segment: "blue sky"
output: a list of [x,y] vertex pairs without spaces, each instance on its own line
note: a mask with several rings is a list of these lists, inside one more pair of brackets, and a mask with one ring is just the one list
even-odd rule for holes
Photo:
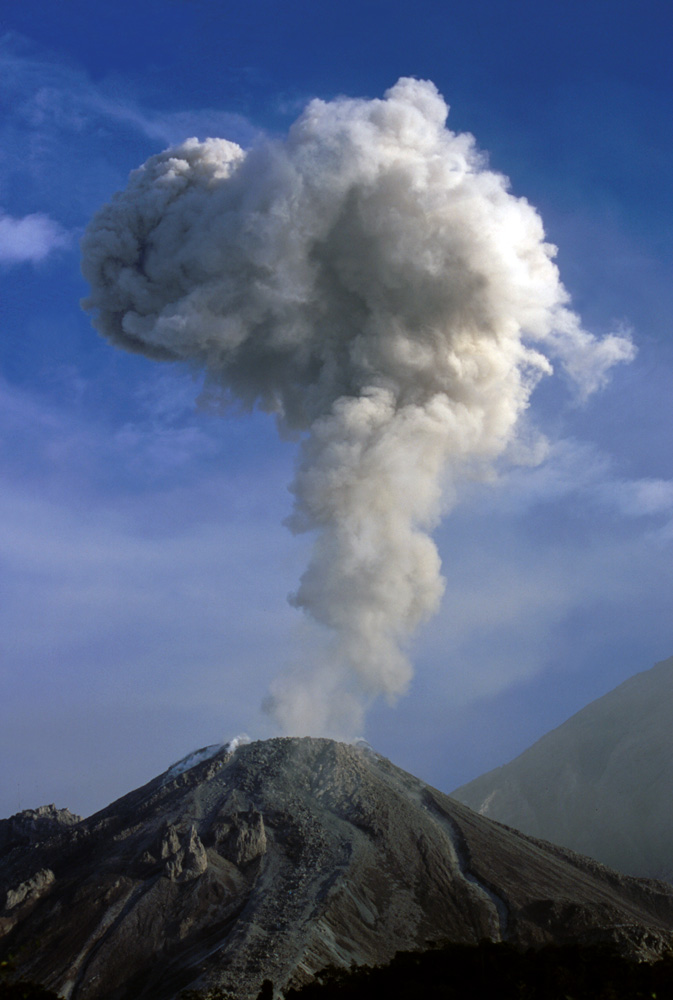
[[673,575],[672,229],[670,4],[663,2],[433,2],[247,3],[240,8],[210,0],[137,0],[133,3],[23,1],[6,5],[0,24],[0,292],[3,325],[0,347],[0,760],[0,816],[49,801],[87,814],[150,777],[193,748],[247,731],[253,738],[274,733],[259,705],[269,684],[304,638],[303,617],[286,603],[307,562],[309,540],[285,529],[296,450],[264,415],[222,417],[195,407],[200,385],[190,373],[115,350],[96,335],[78,303],[87,290],[79,270],[79,240],[90,217],[147,157],[189,136],[221,136],[249,146],[262,134],[282,135],[312,97],[378,97],[402,75],[433,80],[450,105],[449,128],[472,132],[496,169],[540,211],[574,307],[595,334],[629,328],[639,351],[634,362],[615,367],[609,385],[579,407],[561,379],[548,379],[535,392],[528,418],[551,442],[544,463],[501,470],[492,483],[461,487],[460,502],[435,533],[447,583],[441,611],[417,636],[411,651],[416,673],[409,692],[396,706],[374,705],[364,736],[395,761],[446,791],[507,760],[593,698],[673,652],[671,598]]

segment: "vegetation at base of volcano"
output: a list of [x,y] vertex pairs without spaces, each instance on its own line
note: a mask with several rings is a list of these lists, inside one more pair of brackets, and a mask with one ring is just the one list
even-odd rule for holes
[[0,983],[0,1000],[60,1000],[59,995],[45,988],[40,985],[29,981],[22,980],[9,983]]
[[376,995],[386,996],[387,1000],[412,1000],[420,995],[426,1000],[492,1000],[496,996],[501,1000],[664,1000],[673,996],[673,953],[653,963],[637,962],[623,957],[611,948],[601,946],[549,945],[537,950],[518,951],[512,944],[484,942],[477,946],[449,944],[423,953],[399,953],[388,966],[377,968],[366,967],[349,970],[330,969],[315,981],[298,990],[291,989],[285,995],[285,1000],[367,1000]]
[[[520,951],[510,944],[483,941],[479,946],[449,944],[423,952],[399,952],[388,966],[380,967],[360,967],[347,970],[331,968],[321,973],[319,979],[299,989],[291,989],[285,993],[285,1000],[368,1000],[379,993],[389,1000],[415,1000],[420,995],[427,1000],[493,1000],[494,995],[500,1000],[667,1000],[673,996],[673,953],[653,963],[632,961],[606,946],[549,945],[537,950]],[[58,1000],[57,994],[36,983],[8,978],[9,969],[4,962],[0,977],[0,1000]],[[181,1000],[238,1000],[230,993],[215,989],[209,991],[185,990],[180,995]],[[271,1000],[274,985],[266,979],[257,1000]]]
[[16,979],[16,966],[14,957],[10,956],[0,960],[0,1000],[61,1000],[57,994],[36,983],[25,980]]

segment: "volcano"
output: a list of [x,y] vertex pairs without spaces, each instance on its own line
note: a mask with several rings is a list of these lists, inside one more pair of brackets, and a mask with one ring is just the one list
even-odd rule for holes
[[624,876],[575,853],[535,839],[483,817],[402,770],[370,749],[316,738],[279,738],[231,748],[206,748],[84,821],[52,810],[40,829],[25,813],[12,818],[0,859],[0,951],[13,955],[21,976],[47,986],[69,1000],[170,1000],[185,990],[218,991],[241,998],[256,997],[267,978],[278,992],[310,981],[325,967],[386,964],[399,950],[424,950],[438,942],[477,943],[485,939],[526,947],[555,943],[612,944],[627,956],[651,961],[669,949],[673,927],[673,886]]
[[589,705],[535,743],[514,760],[455,790],[451,795],[483,815],[580,852],[628,874],[673,881],[673,856],[670,848],[673,823],[673,656],[634,676]]

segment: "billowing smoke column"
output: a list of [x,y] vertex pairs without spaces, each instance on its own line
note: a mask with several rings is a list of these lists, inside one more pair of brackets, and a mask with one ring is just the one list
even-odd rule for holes
[[247,152],[222,139],[192,140],[151,158],[93,219],[83,241],[83,271],[92,289],[84,307],[93,310],[95,327],[114,344],[159,359],[186,361],[201,366],[226,402],[275,413],[280,425],[302,435],[291,528],[315,533],[313,556],[291,601],[328,629],[330,651],[320,666],[280,678],[271,697],[272,710],[285,731],[340,734],[361,728],[363,706],[379,693],[392,697],[404,691],[412,672],[403,648],[412,631],[437,609],[443,589],[438,553],[428,533],[440,517],[447,482],[467,466],[497,458],[511,442],[536,382],[552,370],[548,355],[556,357],[584,395],[601,385],[611,364],[633,357],[631,341],[615,334],[598,342],[571,311],[538,215],[525,200],[510,195],[506,178],[489,170],[469,135],[451,133],[445,126],[448,108],[432,83],[403,78],[380,100],[311,101],[284,141],[266,141]]

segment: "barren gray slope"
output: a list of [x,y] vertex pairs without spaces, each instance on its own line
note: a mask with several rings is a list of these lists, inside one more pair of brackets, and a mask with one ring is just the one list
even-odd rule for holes
[[628,874],[671,879],[673,870],[673,657],[634,677],[591,704],[544,737],[509,764],[496,769],[457,789],[452,795],[482,814],[531,834],[577,850]]
[[5,947],[21,955],[24,973],[75,1000],[171,998],[183,988],[217,985],[242,998],[256,995],[264,978],[271,978],[277,987],[306,980],[329,964],[384,963],[399,949],[426,948],[433,941],[477,942],[483,938],[533,944],[548,941],[616,941],[627,953],[653,957],[673,941],[673,887],[623,877],[573,853],[536,841],[486,820],[371,752],[324,739],[273,739],[218,753],[184,773],[169,778],[170,771],[45,845],[14,849],[0,869],[8,894],[0,925]]
[[0,859],[16,847],[40,843],[81,822],[81,817],[72,813],[67,809],[58,809],[52,804],[33,809],[24,810],[7,819],[0,819]]

